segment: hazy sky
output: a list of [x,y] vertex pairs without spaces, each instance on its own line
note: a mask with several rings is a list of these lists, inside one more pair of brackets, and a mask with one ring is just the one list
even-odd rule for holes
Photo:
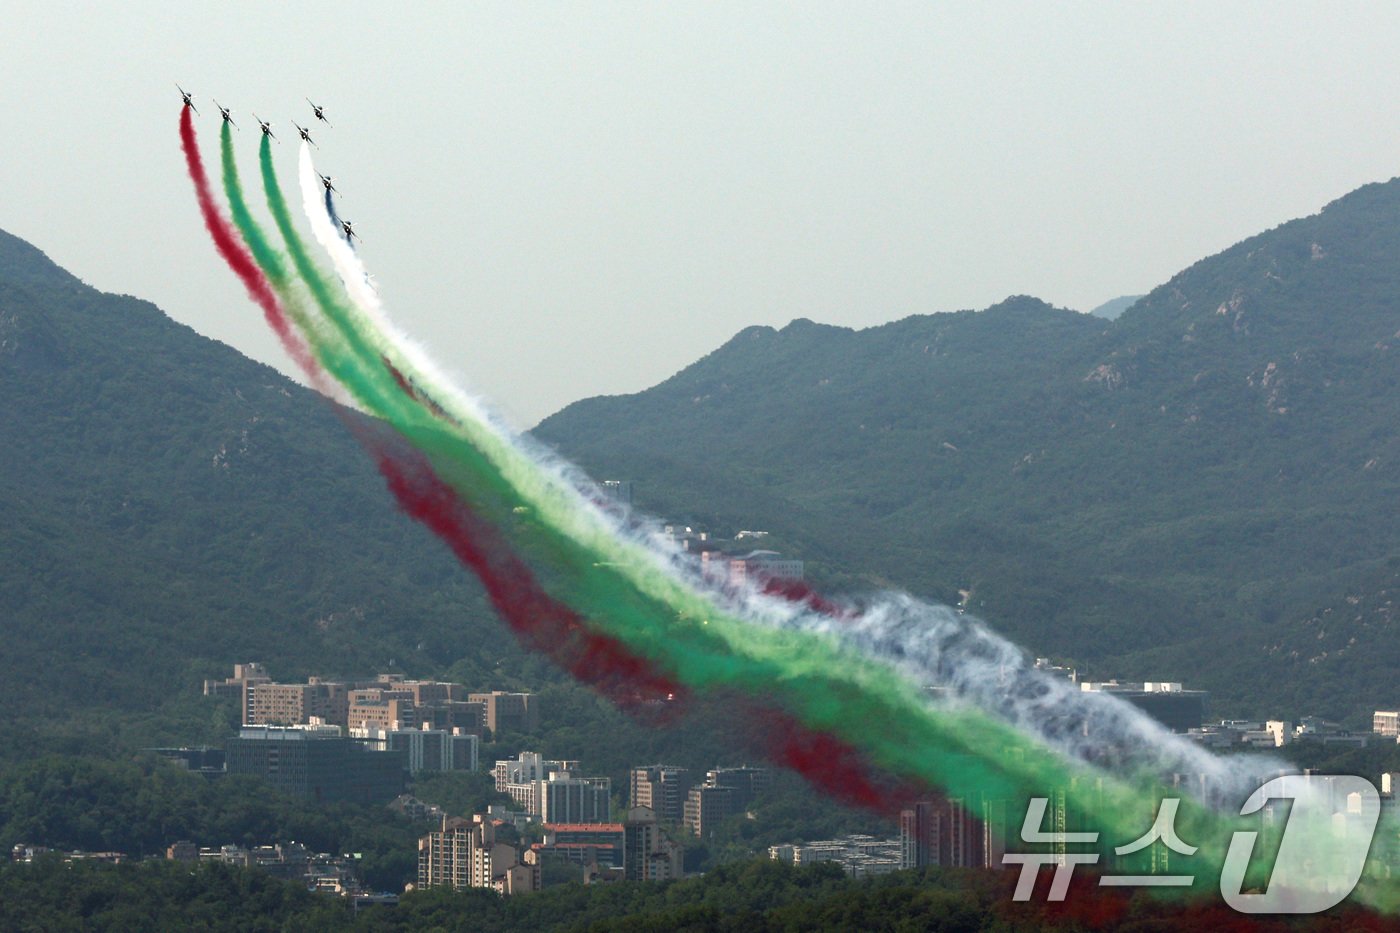
[[178,320],[288,371],[290,364],[205,237],[179,151],[177,81],[196,94],[206,158],[217,149],[215,98],[234,109],[247,176],[253,173],[257,136],[250,110],[274,122],[285,183],[295,184],[294,120],[310,119],[305,94],[323,104],[335,128],[316,128],[318,167],[334,176],[391,314],[450,370],[524,426],[580,397],[642,390],[712,350],[743,326],[801,318],[862,327],[920,313],[984,306],[1019,292],[1084,311],[1111,297],[1148,290],[1191,262],[1395,172],[1400,164],[1400,4],[896,3],[285,4],[1,3],[0,107],[6,131],[0,166],[0,227],[31,241],[93,286],[151,299]]

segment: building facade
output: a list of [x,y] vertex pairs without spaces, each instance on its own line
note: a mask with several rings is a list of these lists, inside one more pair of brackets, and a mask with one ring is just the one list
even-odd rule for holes
[[494,823],[478,814],[471,819],[445,818],[441,829],[420,838],[418,854],[418,887],[448,886],[461,890],[469,887],[493,889],[504,896],[538,890],[542,887],[537,853],[527,850],[523,855],[516,847],[497,841]]
[[683,820],[685,800],[694,781],[688,769],[659,764],[631,769],[629,776],[629,800],[631,807],[649,807],[660,820],[678,824]]
[[400,751],[375,751],[352,739],[341,737],[339,727],[287,727],[256,725],[243,727],[238,737],[229,740],[225,750],[228,774],[256,775],[281,792],[318,801],[347,801],[365,803],[386,803],[402,793],[406,776],[406,755]]
[[623,825],[625,837],[625,876],[628,880],[651,881],[664,881],[683,877],[683,851],[679,845],[667,837],[653,809],[642,806],[635,806],[629,809]]
[[535,694],[492,691],[487,693],[473,693],[468,695],[467,700],[484,704],[484,723],[494,736],[503,732],[532,733],[538,730],[539,714],[538,698]]

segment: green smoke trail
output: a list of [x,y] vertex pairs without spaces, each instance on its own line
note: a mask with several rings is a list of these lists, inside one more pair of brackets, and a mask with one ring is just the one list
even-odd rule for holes
[[[295,230],[273,167],[269,137],[263,135],[259,152],[262,178],[269,208],[296,272],[338,337],[334,339],[310,320],[303,333],[324,365],[359,403],[391,420],[393,415],[412,418],[412,408],[403,404],[401,393],[391,386],[387,390],[373,374],[373,368],[383,369],[375,352],[364,340],[360,331],[347,325],[346,319],[352,312],[336,295],[334,286],[321,274]],[[262,244],[263,250],[254,249],[255,258],[276,285],[279,272],[284,282],[288,280],[284,265],[248,215],[245,204],[243,215]],[[339,339],[345,341],[346,347],[335,346]],[[229,158],[225,169],[233,163]]]
[[[388,358],[422,385],[425,378],[363,312],[345,305],[311,263],[293,231],[272,170],[269,146],[263,141],[263,174],[273,212],[297,269],[342,342],[314,341],[317,354],[335,373],[349,371],[365,383],[353,391],[368,408],[391,423],[429,458],[436,471],[474,505],[484,505],[521,551],[543,559],[548,588],[577,609],[596,629],[617,638],[670,677],[697,688],[737,688],[792,712],[807,724],[863,750],[874,765],[896,775],[916,778],[961,797],[983,796],[1018,801],[1062,790],[1084,827],[1103,833],[1100,850],[1135,839],[1150,825],[1155,803],[1166,791],[1143,779],[1117,779],[1073,763],[983,713],[968,709],[932,710],[912,683],[827,637],[760,627],[725,610],[707,596],[662,570],[635,542],[622,540],[580,506],[574,493],[485,425],[469,417],[445,423],[409,401],[380,361]],[[1233,823],[1184,800],[1177,828],[1182,837],[1202,848],[1195,858],[1198,880],[1216,873]],[[1017,814],[1007,814],[1001,823],[1017,823]]]

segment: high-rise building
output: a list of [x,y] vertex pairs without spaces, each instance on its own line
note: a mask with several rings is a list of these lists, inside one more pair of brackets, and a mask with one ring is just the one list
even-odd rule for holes
[[537,799],[541,821],[547,824],[582,823],[594,823],[607,821],[611,815],[610,777],[576,777],[568,772],[555,772],[539,784]]
[[634,806],[628,810],[627,818],[623,824],[625,835],[625,877],[629,880],[649,880],[662,881],[683,877],[683,853],[681,847],[666,836],[657,819],[657,815],[650,807]]
[[444,818],[442,828],[419,839],[418,887],[449,886],[458,889],[470,887],[493,889],[504,896],[538,890],[541,886],[539,865],[535,853],[529,850],[522,855],[516,847],[497,841],[494,824],[477,813],[471,820],[460,818]]
[[707,773],[706,783],[714,786],[730,788],[733,792],[731,799],[734,812],[740,812],[771,785],[771,772],[764,768],[746,766],[714,769]]
[[716,786],[708,783],[690,789],[683,809],[683,823],[688,832],[698,837],[705,838],[711,834],[717,824],[738,811],[733,803],[734,789],[727,786]]
[[920,801],[900,814],[900,867],[913,868],[935,865],[957,867],[1000,867],[1001,856],[1005,851],[1005,842],[997,833],[997,827],[1005,827],[1005,808],[1001,801],[985,800],[979,796],[974,799],[942,799],[935,801]]
[[631,769],[629,777],[629,801],[631,806],[651,808],[659,819],[673,823],[680,823],[683,817],[685,799],[693,783],[693,778],[687,769],[666,765],[659,764]]
[[901,868],[918,868],[940,864],[938,842],[941,826],[939,809],[930,801],[919,801],[911,808],[900,812]]

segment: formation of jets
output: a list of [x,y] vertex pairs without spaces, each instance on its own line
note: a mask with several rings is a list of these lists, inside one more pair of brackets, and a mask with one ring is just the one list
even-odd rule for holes
[[[325,115],[323,107],[306,98],[313,112],[315,120],[329,127],[333,126]],[[176,84],[177,89],[181,95],[183,106],[190,108],[198,115],[199,112],[193,101],[193,94]],[[253,116],[264,136],[276,140],[270,121],[264,121],[254,113]],[[341,220],[340,225],[348,243],[360,238],[353,228],[351,222]],[[293,126],[297,129],[300,139],[312,146],[316,146],[308,128],[292,121]],[[231,110],[221,105],[215,100],[214,102],[224,122],[238,127],[231,115]],[[321,174],[320,179],[327,192],[339,193],[334,186],[332,176]]]

